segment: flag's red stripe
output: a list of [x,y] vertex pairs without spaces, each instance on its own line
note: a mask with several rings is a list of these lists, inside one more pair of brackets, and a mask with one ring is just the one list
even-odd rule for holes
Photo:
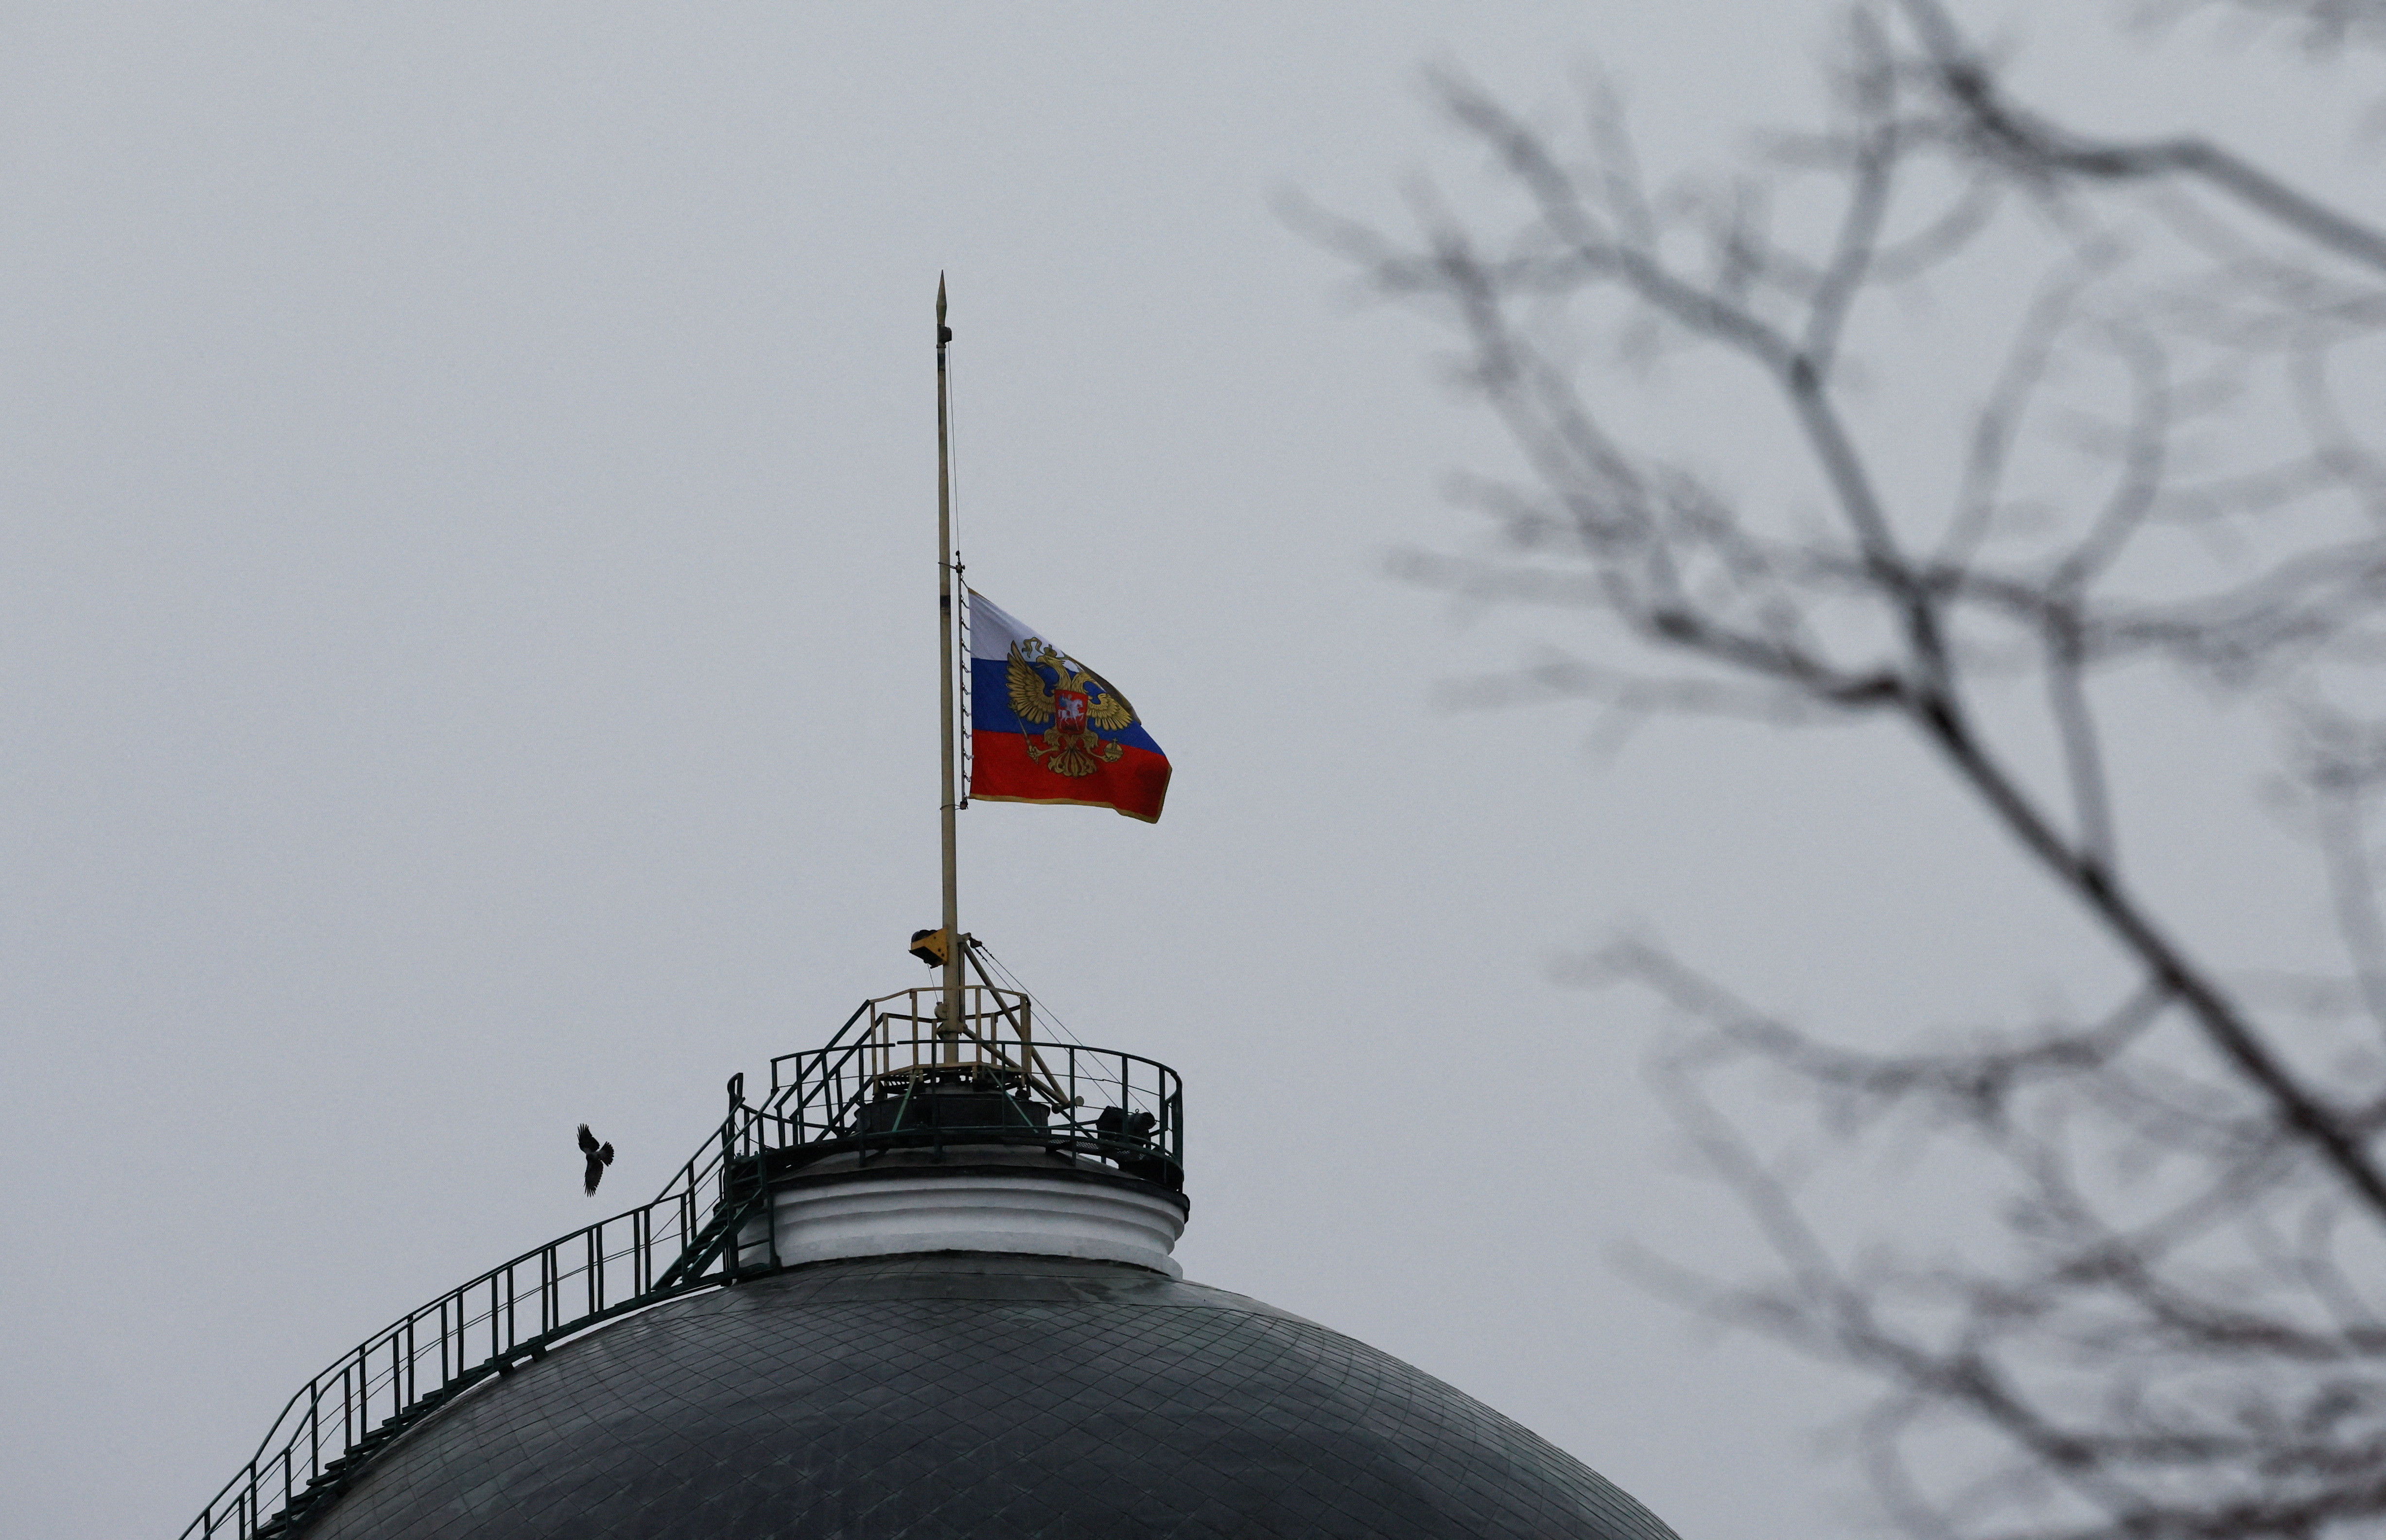
[[1170,776],[1170,764],[1164,756],[1125,744],[1120,758],[1082,776],[1065,776],[1028,757],[1026,738],[1019,732],[973,732],[973,759],[968,795],[980,799],[1085,804],[1111,808],[1127,816],[1154,821],[1160,817]]

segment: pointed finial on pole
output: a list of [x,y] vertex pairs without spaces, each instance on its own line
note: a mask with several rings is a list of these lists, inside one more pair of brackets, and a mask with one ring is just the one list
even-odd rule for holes
[[945,323],[948,310],[945,275],[940,271],[936,307],[938,346],[942,347],[952,340],[951,331]]

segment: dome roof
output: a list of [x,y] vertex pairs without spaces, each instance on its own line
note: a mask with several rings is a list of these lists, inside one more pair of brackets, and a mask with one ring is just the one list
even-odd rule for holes
[[400,1439],[308,1528],[309,1540],[531,1540],[531,1536],[772,1540],[1036,1536],[1063,1540],[1151,1536],[1588,1537],[1672,1540],[1662,1521],[1582,1463],[1450,1386],[1357,1341],[1254,1300],[1114,1261],[946,1252],[821,1262],[672,1302],[600,1328],[461,1396]]

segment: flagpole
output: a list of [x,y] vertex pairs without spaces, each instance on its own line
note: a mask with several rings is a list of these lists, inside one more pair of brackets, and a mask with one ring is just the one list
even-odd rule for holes
[[941,273],[936,305],[938,461],[939,605],[941,668],[940,676],[942,920],[944,941],[942,1035],[948,1062],[957,1062],[962,1021],[963,964],[958,921],[955,682],[956,597],[953,580],[947,351],[952,333],[946,324],[947,300],[944,279]]

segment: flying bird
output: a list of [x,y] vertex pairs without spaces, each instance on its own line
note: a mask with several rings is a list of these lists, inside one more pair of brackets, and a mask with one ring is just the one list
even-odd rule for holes
[[609,1142],[599,1144],[585,1123],[578,1126],[578,1146],[585,1156],[584,1194],[594,1196],[601,1181],[605,1169],[614,1159],[614,1149]]

